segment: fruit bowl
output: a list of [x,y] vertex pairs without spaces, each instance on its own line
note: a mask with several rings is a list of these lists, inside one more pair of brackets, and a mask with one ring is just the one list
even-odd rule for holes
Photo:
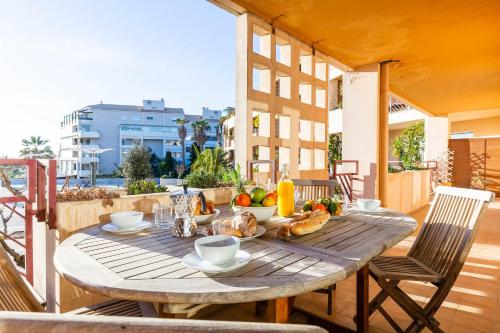
[[248,212],[253,214],[256,218],[258,222],[266,221],[267,220],[273,216],[277,208],[277,206],[276,205],[267,207],[252,207],[238,206],[236,205],[232,207],[234,213],[243,212]]

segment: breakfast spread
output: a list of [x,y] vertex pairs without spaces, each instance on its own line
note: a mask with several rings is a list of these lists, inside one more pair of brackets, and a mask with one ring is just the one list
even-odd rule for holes
[[281,239],[287,239],[293,235],[296,236],[300,236],[304,235],[320,230],[327,222],[331,216],[329,212],[321,210],[316,210],[312,212],[306,212],[300,216],[294,218],[291,222],[283,224],[279,227],[277,231],[276,236]]

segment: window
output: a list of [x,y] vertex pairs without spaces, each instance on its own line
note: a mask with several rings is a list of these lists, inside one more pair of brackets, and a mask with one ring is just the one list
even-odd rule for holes
[[149,120],[154,120],[154,117],[152,116],[147,116],[146,119]]

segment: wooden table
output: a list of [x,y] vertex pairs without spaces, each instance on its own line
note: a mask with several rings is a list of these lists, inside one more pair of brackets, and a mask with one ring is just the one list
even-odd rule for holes
[[193,243],[197,236],[189,239],[175,238],[169,230],[154,230],[131,235],[116,235],[102,231],[99,226],[85,229],[69,237],[57,249],[54,258],[57,271],[65,278],[84,289],[110,297],[159,303],[225,304],[269,300],[269,320],[276,322],[287,322],[289,312],[289,297],[327,287],[357,272],[357,332],[366,332],[368,328],[368,262],[412,233],[417,225],[414,219],[403,214],[389,210],[375,213],[366,213],[349,209],[343,216],[335,217],[322,229],[312,234],[293,238],[287,242],[274,238],[276,230],[285,219],[276,217],[263,224],[268,231],[264,236],[241,244],[241,248],[251,253],[251,261],[245,266],[230,272],[215,274],[207,274],[189,269],[182,264],[182,257],[194,249]]

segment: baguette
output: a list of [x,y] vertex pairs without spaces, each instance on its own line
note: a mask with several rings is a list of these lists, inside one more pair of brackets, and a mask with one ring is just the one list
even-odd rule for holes
[[290,223],[282,224],[278,229],[276,234],[277,238],[283,239],[287,239],[293,235],[299,236],[311,233],[321,229],[326,223],[330,217],[330,213],[321,211],[315,211],[317,212],[308,213],[296,218]]
[[311,233],[321,229],[325,223],[329,220],[330,216],[329,212],[318,211],[312,213],[307,219],[297,222],[291,223],[290,227],[290,231],[294,236],[299,236]]

